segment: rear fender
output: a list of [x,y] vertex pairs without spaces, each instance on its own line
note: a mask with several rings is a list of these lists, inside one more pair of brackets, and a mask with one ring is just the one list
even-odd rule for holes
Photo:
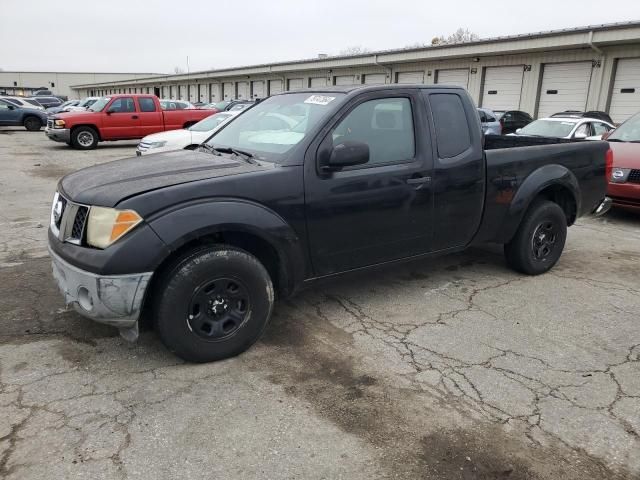
[[514,196],[509,208],[507,216],[504,223],[504,235],[506,241],[510,240],[515,234],[524,216],[534,199],[544,190],[549,187],[558,186],[565,188],[572,195],[577,207],[577,212],[581,212],[581,200],[579,184],[577,179],[571,171],[562,165],[554,164],[550,164],[539,168],[530,174],[524,181]]

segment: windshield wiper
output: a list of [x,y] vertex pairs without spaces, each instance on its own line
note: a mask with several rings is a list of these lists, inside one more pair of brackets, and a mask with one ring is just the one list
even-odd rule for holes
[[244,159],[248,163],[257,165],[259,163],[254,159],[254,155],[252,153],[237,149],[229,147],[215,147],[207,146],[214,152],[233,154]]

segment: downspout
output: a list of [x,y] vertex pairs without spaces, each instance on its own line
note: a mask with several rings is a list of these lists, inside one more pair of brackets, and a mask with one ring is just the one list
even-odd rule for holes
[[[587,43],[591,49],[597,53],[600,57],[600,68],[602,68],[605,59],[605,55],[603,51],[593,43],[594,32],[590,30]],[[600,108],[601,92],[602,88],[602,84],[603,78],[600,79],[601,84],[597,94],[596,103],[596,108]]]
[[392,68],[386,65],[382,64],[378,62],[378,54],[374,54],[374,64],[388,71],[389,79],[390,79],[389,83],[393,83],[392,72]]

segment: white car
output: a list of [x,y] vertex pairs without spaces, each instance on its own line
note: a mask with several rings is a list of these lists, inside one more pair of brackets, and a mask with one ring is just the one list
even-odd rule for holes
[[140,142],[136,151],[136,156],[182,149],[193,149],[200,145],[222,126],[230,121],[241,112],[218,112],[185,129],[174,130],[162,132],[146,136]]
[[1,96],[1,98],[10,103],[18,107],[23,108],[28,108],[38,110],[44,110],[44,107],[35,100],[30,98],[19,97],[5,96]]
[[65,107],[62,111],[69,112],[85,111],[86,110],[101,97],[86,97],[80,101],[77,105],[70,105]]
[[554,117],[535,120],[511,135],[524,136],[535,136],[556,138],[569,139],[601,140],[602,135],[615,129],[615,126],[609,123],[598,119],[588,118]]
[[161,108],[164,110],[173,110],[192,109],[196,109],[196,107],[188,101],[171,99],[160,99]]

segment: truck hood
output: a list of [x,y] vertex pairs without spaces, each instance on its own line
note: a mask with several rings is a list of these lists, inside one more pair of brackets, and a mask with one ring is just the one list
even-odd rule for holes
[[251,164],[234,157],[218,156],[203,152],[181,150],[124,159],[90,167],[72,173],[61,179],[58,188],[68,199],[81,204],[113,207],[121,201],[135,195],[179,184],[218,177],[243,174],[268,169],[269,167]]
[[613,152],[613,163],[614,167],[636,169],[640,169],[640,143],[622,142],[610,142],[609,145]]

